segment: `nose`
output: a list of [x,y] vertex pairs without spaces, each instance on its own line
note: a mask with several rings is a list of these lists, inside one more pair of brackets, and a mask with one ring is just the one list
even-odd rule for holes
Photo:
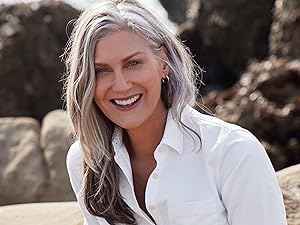
[[132,86],[132,84],[130,80],[128,80],[124,74],[125,73],[120,72],[116,72],[114,78],[113,87],[112,85],[112,90],[115,92],[125,92],[129,90]]

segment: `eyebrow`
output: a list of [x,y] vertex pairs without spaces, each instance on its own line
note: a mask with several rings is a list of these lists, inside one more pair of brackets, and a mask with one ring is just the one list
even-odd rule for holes
[[[123,59],[121,60],[122,62],[123,63],[133,57],[140,54],[144,54],[144,52],[142,51],[139,51],[135,52],[127,56]],[[108,65],[106,63],[102,63],[96,62],[93,64],[100,66]]]

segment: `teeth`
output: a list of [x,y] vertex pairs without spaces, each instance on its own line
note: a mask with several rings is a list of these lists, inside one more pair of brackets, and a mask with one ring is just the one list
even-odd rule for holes
[[138,99],[140,95],[136,95],[131,98],[126,100],[114,100],[115,103],[119,105],[124,106],[129,105],[133,103]]

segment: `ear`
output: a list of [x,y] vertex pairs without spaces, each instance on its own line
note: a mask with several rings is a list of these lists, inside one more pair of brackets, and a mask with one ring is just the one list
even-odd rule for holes
[[160,58],[162,59],[161,62],[161,70],[162,78],[166,78],[166,77],[169,73],[169,64],[168,66],[169,61],[167,56],[167,52],[165,47],[163,46],[161,46],[160,51]]

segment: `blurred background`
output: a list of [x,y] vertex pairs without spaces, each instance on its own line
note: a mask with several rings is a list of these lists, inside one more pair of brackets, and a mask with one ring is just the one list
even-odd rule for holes
[[[275,169],[280,170],[300,163],[300,0],[150,0],[144,0],[143,3],[163,20],[171,31],[179,37],[191,51],[196,61],[205,72],[201,75],[204,84],[198,85],[199,91],[198,101],[218,117],[230,122],[236,123],[252,131],[265,147]],[[29,202],[74,200],[74,197],[69,185],[65,167],[65,156],[71,141],[68,136],[69,122],[63,110],[62,91],[64,66],[60,58],[72,27],[66,28],[69,21],[78,17],[80,11],[96,0],[30,1],[0,0],[0,181],[0,205]],[[300,195],[299,186],[296,192]],[[199,106],[198,110],[203,111]]]

